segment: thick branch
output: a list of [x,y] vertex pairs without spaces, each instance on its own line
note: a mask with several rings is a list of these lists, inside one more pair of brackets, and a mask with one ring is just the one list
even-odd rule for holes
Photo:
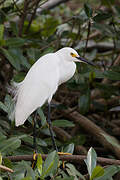
[[64,142],[67,140],[70,140],[72,138],[71,135],[70,135],[65,131],[61,128],[54,126],[53,125],[53,129],[55,133],[56,133],[58,138]]
[[104,148],[111,150],[119,159],[120,157],[120,148],[116,146],[114,146],[109,142],[106,140],[105,136],[109,137],[113,139],[117,142],[117,138],[116,140],[113,136],[111,136],[104,131],[99,127],[87,118],[76,111],[73,112],[72,113],[70,108],[67,109],[69,110],[61,110],[61,111],[64,115],[66,117],[72,120],[76,123],[80,125],[80,127],[82,127],[85,131],[93,136],[97,139],[100,144],[104,146]]

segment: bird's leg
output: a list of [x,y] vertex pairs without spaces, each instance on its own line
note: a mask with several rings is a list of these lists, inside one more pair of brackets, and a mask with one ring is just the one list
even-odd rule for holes
[[[50,117],[50,113],[51,107],[50,103],[48,103],[48,117],[47,121],[49,126],[49,130],[51,135],[53,146],[54,148],[58,153],[58,155],[71,155],[71,153],[58,152],[58,149],[57,147],[53,133],[52,125]],[[65,166],[64,164],[64,160],[63,162],[63,170]]]
[[36,152],[37,154],[37,149],[36,136],[36,122],[37,112],[36,110],[33,120],[34,125],[33,130],[33,145],[34,149],[33,158],[32,168],[34,169],[34,168],[36,164],[36,154],[37,156]]
[[52,125],[50,117],[51,106],[49,102],[48,105],[48,116],[47,120],[49,127],[49,129],[52,141],[54,149],[58,152],[58,150],[55,140],[53,132]]
[[36,153],[37,152],[37,148],[36,137],[36,122],[37,112],[36,110],[33,120],[34,124],[33,131],[33,142],[34,152]]

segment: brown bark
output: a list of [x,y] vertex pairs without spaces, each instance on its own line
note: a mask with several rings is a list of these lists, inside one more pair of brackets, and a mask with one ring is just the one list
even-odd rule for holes
[[65,117],[70,119],[74,121],[76,123],[80,125],[80,127],[81,127],[88,133],[96,138],[100,144],[104,146],[104,148],[109,150],[113,152],[116,156],[118,158],[120,158],[120,148],[117,146],[113,145],[109,142],[107,141],[109,140],[106,140],[105,136],[108,136],[116,141],[118,140],[112,136],[111,136],[95,124],[87,118],[76,111],[69,113],[71,109],[70,108],[67,110],[61,110]]

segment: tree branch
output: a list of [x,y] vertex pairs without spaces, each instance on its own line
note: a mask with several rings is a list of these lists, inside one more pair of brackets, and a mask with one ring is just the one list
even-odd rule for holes
[[22,33],[25,19],[27,15],[27,11],[29,3],[30,3],[29,0],[25,0],[24,3],[24,7],[23,11],[19,24],[19,36],[22,36]]
[[15,172],[11,169],[5,166],[1,165],[0,164],[0,169],[5,170],[3,171],[7,171],[11,173]]
[[[115,140],[115,142],[118,142],[116,138],[112,136],[111,136],[95,124],[90,120],[76,111],[72,112],[71,108],[66,109],[68,110],[64,109],[61,109],[61,111],[64,115],[65,117],[70,119],[74,121],[75,123],[80,125],[80,127],[82,127],[86,132],[90,134],[97,139],[100,144],[103,145],[104,148],[108,149],[116,155],[116,157],[120,158],[120,148],[117,146],[111,144],[105,137],[105,136],[111,138]],[[58,104],[57,101],[56,104]]]
[[[60,160],[65,161],[72,162],[80,164],[83,164],[84,163],[84,159],[86,159],[86,156],[84,155],[60,155],[59,158],[60,156]],[[21,155],[17,156],[13,156],[3,157],[3,161],[5,157],[6,158],[7,158],[13,162],[16,162],[24,160],[27,161],[32,161],[33,159],[33,155]],[[120,165],[120,160],[111,159],[99,157],[97,158],[97,162],[103,165],[114,165],[112,164],[116,165]],[[44,161],[46,159],[48,155],[44,154],[41,155]]]
[[42,13],[44,10],[48,10],[53,8],[57,6],[62,3],[64,3],[70,0],[49,0],[49,1],[43,4],[38,11],[38,13]]
[[29,29],[34,18],[38,7],[38,5],[40,1],[41,0],[36,0],[35,8],[34,9],[31,17],[28,25],[26,29],[26,31],[27,33]]

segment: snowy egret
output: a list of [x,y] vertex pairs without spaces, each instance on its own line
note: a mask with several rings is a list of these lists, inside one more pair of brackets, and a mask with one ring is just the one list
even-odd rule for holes
[[93,65],[92,63],[87,61],[83,58],[79,56],[77,52],[73,49],[69,47],[66,47],[59,50],[54,53],[50,53],[45,55],[38,59],[38,61],[31,67],[26,76],[24,80],[20,83],[16,84],[16,88],[15,101],[16,102],[14,111],[15,121],[16,126],[22,125],[27,119],[37,108],[42,106],[47,100],[48,104],[48,117],[47,121],[49,125],[49,128],[54,148],[58,151],[55,142],[52,129],[50,117],[50,103],[52,99],[53,95],[54,95],[58,88],[58,86],[67,81],[73,76],[76,70],[76,66],[75,62],[80,62],[89,63],[87,64]]

